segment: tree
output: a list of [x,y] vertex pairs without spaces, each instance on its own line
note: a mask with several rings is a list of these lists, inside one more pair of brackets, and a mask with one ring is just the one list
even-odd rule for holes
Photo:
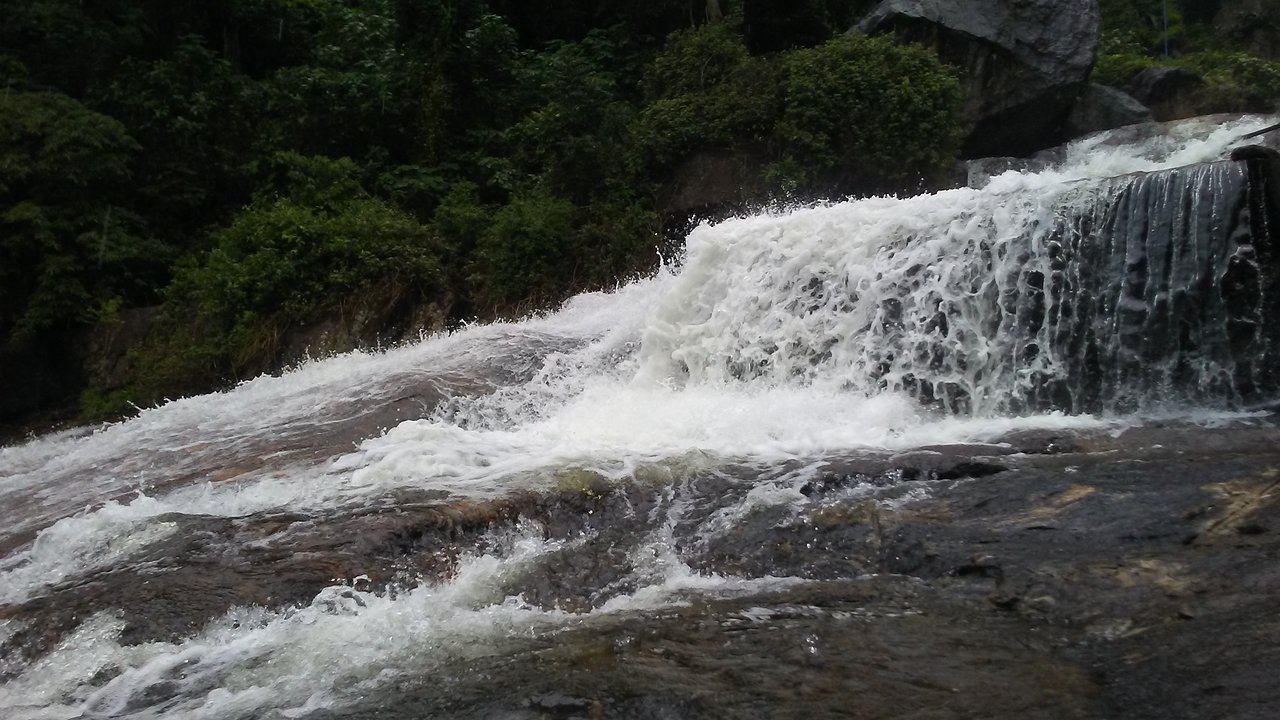
[[214,247],[197,262],[181,268],[165,295],[165,305],[156,327],[140,351],[138,376],[130,393],[134,402],[149,402],[195,383],[205,385],[254,376],[281,363],[285,331],[303,327],[375,293],[391,305],[405,306],[437,299],[444,287],[443,248],[434,233],[407,214],[365,193],[358,180],[359,167],[350,160],[284,153],[271,158],[269,180],[253,203],[213,236]]
[[649,172],[662,172],[698,149],[739,146],[760,142],[768,137],[781,109],[776,65],[764,59],[750,56],[741,37],[726,22],[672,34],[645,74],[644,83],[647,104],[641,111],[633,128],[634,153],[638,164]]
[[11,342],[24,341],[41,332],[72,327],[90,322],[102,303],[113,298],[137,301],[153,293],[171,256],[160,245],[146,238],[144,221],[124,207],[121,198],[138,146],[121,124],[58,92],[7,91],[0,95],[0,336]]
[[962,97],[954,74],[924,47],[896,45],[889,37],[840,36],[814,48],[797,50],[785,56],[784,109],[775,137],[792,181],[801,184],[827,177],[837,186],[867,192],[888,192],[910,187],[945,169],[954,159],[965,130],[957,120]]

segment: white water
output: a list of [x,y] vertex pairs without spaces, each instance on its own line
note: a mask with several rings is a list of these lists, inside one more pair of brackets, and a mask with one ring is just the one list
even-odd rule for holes
[[[956,315],[971,324],[950,335],[944,378],[973,399],[973,415],[938,415],[901,389],[920,359],[909,352],[886,356],[887,347],[932,347],[940,338],[925,322],[940,303],[963,306],[967,288],[1041,259],[1036,232],[1060,219],[1061,208],[1105,191],[1109,177],[1219,159],[1238,137],[1273,120],[1258,118],[1215,128],[1189,122],[1137,147],[1109,147],[1096,138],[1074,145],[1062,166],[1037,174],[1007,173],[980,189],[960,189],[904,200],[880,198],[734,220],[694,231],[679,267],[608,293],[581,296],[556,313],[522,322],[477,327],[381,353],[358,353],[312,362],[279,377],[263,377],[224,393],[175,401],[89,435],[55,436],[0,450],[0,539],[36,537],[0,562],[0,605],[18,603],[95,570],[113,567],[172,531],[170,513],[235,517],[276,509],[316,513],[410,488],[481,499],[553,484],[556,470],[583,467],[620,480],[646,465],[696,456],[708,464],[733,461],[765,464],[850,451],[991,440],[1016,429],[1107,427],[1133,419],[1045,414],[1002,416],[1002,401],[1032,370],[1055,373],[1057,360],[1046,352],[1030,367],[999,363],[1025,340],[983,332],[985,318]],[[594,613],[577,615],[531,607],[503,589],[522,567],[555,550],[531,530],[493,554],[469,558],[452,581],[382,596],[331,587],[306,608],[277,612],[241,608],[185,641],[123,648],[116,640],[122,624],[107,615],[90,618],[55,651],[26,667],[0,689],[0,708],[9,717],[233,717],[340,705],[404,674],[421,674],[470,654],[500,653],[521,638],[591,621],[594,616],[676,603],[685,591],[737,593],[787,581],[697,576],[659,534],[642,543],[647,570],[637,591],[617,596]],[[426,382],[449,398],[424,419],[408,421],[342,446],[306,451],[307,437]],[[750,491],[740,508],[711,519],[709,531],[760,505],[785,505],[799,500],[794,477]],[[172,701],[130,705],[130,698],[163,679],[180,687]],[[492,368],[533,367],[528,381],[506,382]],[[901,300],[905,323],[886,318],[882,298]],[[104,686],[88,680],[105,667],[124,671]],[[971,261],[982,248],[996,248],[990,268]]]

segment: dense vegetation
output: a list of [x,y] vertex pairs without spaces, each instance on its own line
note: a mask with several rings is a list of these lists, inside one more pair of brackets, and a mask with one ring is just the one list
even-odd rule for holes
[[[951,165],[964,129],[956,120],[960,99],[954,73],[924,49],[843,33],[875,0],[653,0],[644,4],[614,0],[0,0],[0,307],[0,422],[78,397],[81,420],[104,416],[252,376],[303,354],[364,344],[458,321],[523,313],[651,269],[666,248],[663,230],[689,211],[663,194],[693,159],[718,154],[751,159],[751,192],[792,197],[914,190]],[[1276,91],[1275,65],[1213,43],[1198,3],[1174,4],[1172,49],[1224,87]],[[1142,66],[1168,61],[1151,11],[1161,0],[1102,0],[1107,25],[1097,78],[1118,84]]]
[[[663,241],[659,187],[687,158],[705,150],[752,149],[771,188],[796,192],[843,180],[835,170],[854,166],[858,190],[910,188],[951,161],[960,134],[953,117],[959,100],[953,75],[926,51],[842,33],[871,3],[866,0],[589,2],[582,0],[221,0],[210,2],[98,0],[1,0],[0,40],[0,366],[8,371],[6,412],[29,410],[79,391],[86,419],[248,377],[300,353],[297,336],[329,319],[363,317],[374,331],[523,312],[654,267]],[[85,355],[86,339],[120,335],[136,308],[155,308],[108,365]]]
[[[1223,2],[1218,0],[1100,0],[1103,17],[1103,29],[1093,80],[1122,88],[1140,71],[1148,67],[1175,66],[1190,69],[1202,75],[1206,84],[1205,91],[1209,106],[1271,108],[1280,100],[1280,62],[1259,57],[1241,47],[1240,40],[1215,30],[1212,24]],[[1258,22],[1279,23],[1280,18],[1256,18]]]

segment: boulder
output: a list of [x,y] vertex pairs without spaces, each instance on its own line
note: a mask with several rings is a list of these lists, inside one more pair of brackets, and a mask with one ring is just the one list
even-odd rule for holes
[[1185,67],[1148,67],[1133,77],[1125,88],[1127,92],[1150,108],[1153,118],[1157,121],[1168,121],[1212,114],[1237,113],[1268,113],[1274,110],[1273,104],[1263,94],[1219,84],[1208,83],[1197,73]]
[[1280,160],[1280,151],[1263,145],[1246,145],[1238,147],[1232,149],[1229,156],[1231,160],[1236,161],[1264,160],[1269,161],[1275,161]]
[[869,33],[892,32],[904,41],[921,43],[934,49],[943,61],[959,68],[966,97],[963,118],[974,126],[962,149],[966,158],[993,155],[1026,155],[1066,140],[1068,117],[1092,70],[1099,34],[1100,16],[1096,0],[884,0],[851,31]]
[[1070,135],[1077,136],[1124,126],[1153,121],[1152,114],[1149,108],[1132,96],[1116,88],[1098,84],[1089,84],[1069,116],[1067,127]]
[[1154,119],[1158,121],[1166,121],[1206,114],[1210,111],[1204,107],[1204,80],[1198,73],[1182,67],[1152,67],[1140,71],[1129,83],[1126,89],[1128,93],[1149,108]]
[[1271,59],[1280,59],[1280,0],[1222,0],[1220,8],[1214,18],[1214,27],[1217,34],[1254,53]]

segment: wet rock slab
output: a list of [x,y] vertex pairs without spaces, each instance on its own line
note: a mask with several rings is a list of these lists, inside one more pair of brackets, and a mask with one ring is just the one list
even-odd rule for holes
[[[548,489],[482,503],[403,494],[320,518],[285,514],[226,519],[174,516],[181,529],[120,566],[66,582],[0,614],[27,622],[2,648],[7,657],[38,658],[88,614],[111,610],[127,621],[123,643],[185,637],[233,605],[303,605],[329,584],[355,579],[373,589],[449,579],[461,554],[488,550],[493,532],[532,522],[549,538],[572,541],[508,580],[507,593],[580,618],[561,631],[522,639],[508,652],[405,678],[357,707],[312,712],[310,718],[779,718],[783,717],[944,718],[1273,718],[1280,707],[1273,677],[1280,651],[1280,430],[1267,421],[1221,428],[1153,424],[1114,433],[1023,433],[996,443],[850,455],[770,466],[719,464],[688,465],[617,482],[577,470],[546,479]],[[664,531],[672,550],[697,572],[744,578],[798,578],[786,587],[729,597],[690,593],[683,603],[660,610],[601,613],[594,610],[641,584],[636,559]],[[752,500],[764,489],[778,494],[769,501]]]
[[[1280,451],[1275,427],[1220,428],[1148,427],[1111,435],[1020,438],[1035,451],[965,456],[890,481],[881,459],[836,459],[796,516],[766,507],[690,558],[705,571],[800,576],[813,580],[789,589],[731,599],[701,600],[667,611],[619,617],[547,638],[523,653],[458,668],[446,681],[407,687],[342,717],[576,718],[799,718],[803,717],[914,718],[1272,718],[1280,707],[1272,676],[1280,660]],[[950,472],[965,462],[986,468],[979,478]]]

